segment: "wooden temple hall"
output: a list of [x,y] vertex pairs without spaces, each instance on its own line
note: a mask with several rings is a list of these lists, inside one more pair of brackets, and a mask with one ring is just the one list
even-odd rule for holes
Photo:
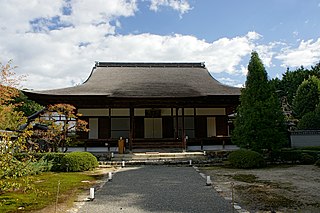
[[130,150],[141,149],[147,149],[178,148],[185,149],[189,147],[195,147],[200,150],[209,145],[230,145],[230,133],[232,126],[228,119],[239,103],[240,89],[221,84],[211,76],[203,63],[140,63],[96,62],[89,77],[83,84],[73,87],[42,91],[24,91],[28,97],[44,105],[59,103],[68,103],[74,105],[88,123],[90,131],[84,134],[79,134],[79,140],[83,141],[85,147],[94,147],[117,146],[117,142],[120,137],[124,138],[126,142],[125,147]]

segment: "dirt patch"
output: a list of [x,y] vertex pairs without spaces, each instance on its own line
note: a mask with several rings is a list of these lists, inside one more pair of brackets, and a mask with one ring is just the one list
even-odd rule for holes
[[250,212],[268,211],[285,212],[320,212],[320,168],[312,165],[299,165],[297,166],[280,166],[271,168],[246,170],[240,169],[230,169],[213,167],[209,168],[200,168],[205,175],[210,175],[213,181],[214,186],[219,193],[226,198],[231,199],[232,189],[231,185],[233,184],[234,198],[235,202]]

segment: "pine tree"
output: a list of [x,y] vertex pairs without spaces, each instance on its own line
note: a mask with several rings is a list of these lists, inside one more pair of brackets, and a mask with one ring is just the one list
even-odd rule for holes
[[267,73],[261,60],[256,52],[252,52],[251,59],[248,66],[248,73],[245,87],[241,91],[240,102],[241,102],[237,110],[237,113],[235,121],[235,128],[232,135],[232,142],[242,148],[248,148],[260,152],[265,149],[270,151],[275,150],[283,146],[286,141],[285,133],[284,116],[280,106],[280,102],[275,93],[275,91],[268,80]]

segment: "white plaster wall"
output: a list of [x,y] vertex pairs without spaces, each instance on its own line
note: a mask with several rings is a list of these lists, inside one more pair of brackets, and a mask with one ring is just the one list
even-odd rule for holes
[[225,115],[226,113],[226,112],[225,108],[196,108],[196,115]]
[[78,112],[84,116],[109,116],[109,109],[91,109],[85,108],[87,109],[78,109]]
[[215,117],[207,117],[207,136],[210,137],[216,136],[216,121]]
[[98,118],[89,118],[89,130],[90,128],[89,135],[89,139],[98,139]]

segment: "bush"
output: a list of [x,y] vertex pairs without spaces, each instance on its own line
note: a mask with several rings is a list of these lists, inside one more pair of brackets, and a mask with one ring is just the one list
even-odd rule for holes
[[50,152],[46,153],[38,153],[34,156],[37,158],[43,158],[45,160],[52,162],[51,172],[52,171],[63,171],[62,168],[62,160],[66,153],[61,153]]
[[53,165],[52,160],[50,161],[47,160],[43,157],[41,158],[35,162],[30,162],[30,164],[28,164],[28,167],[30,171],[30,175],[42,174],[40,173],[44,172],[48,172],[51,171]]
[[98,166],[98,162],[95,156],[88,152],[73,152],[66,154],[62,159],[62,167],[64,171],[76,172],[81,171],[86,171],[94,168]]
[[307,147],[296,148],[302,150],[307,150],[320,151],[320,146],[305,146]]
[[240,150],[233,151],[229,156],[228,160],[233,167],[246,169],[249,168],[261,168],[266,166],[266,164],[262,155],[257,152],[249,150],[240,149]]
[[38,152],[40,153],[34,153],[31,155],[30,154],[26,153],[19,153],[15,154],[15,158],[20,161],[25,161],[26,159],[30,159],[30,157],[32,156],[34,160],[38,161],[41,159],[45,160],[43,161],[51,162],[52,166],[50,171],[62,171],[61,164],[62,159],[66,154],[67,153],[62,153],[50,152],[42,153]]
[[316,166],[320,167],[320,159],[316,161],[315,164]]
[[306,165],[310,165],[315,163],[315,158],[312,156],[308,154],[302,154],[301,161],[301,163]]
[[300,150],[282,150],[280,153],[280,160],[283,162],[287,162],[296,163],[301,161],[302,153],[302,151]]

